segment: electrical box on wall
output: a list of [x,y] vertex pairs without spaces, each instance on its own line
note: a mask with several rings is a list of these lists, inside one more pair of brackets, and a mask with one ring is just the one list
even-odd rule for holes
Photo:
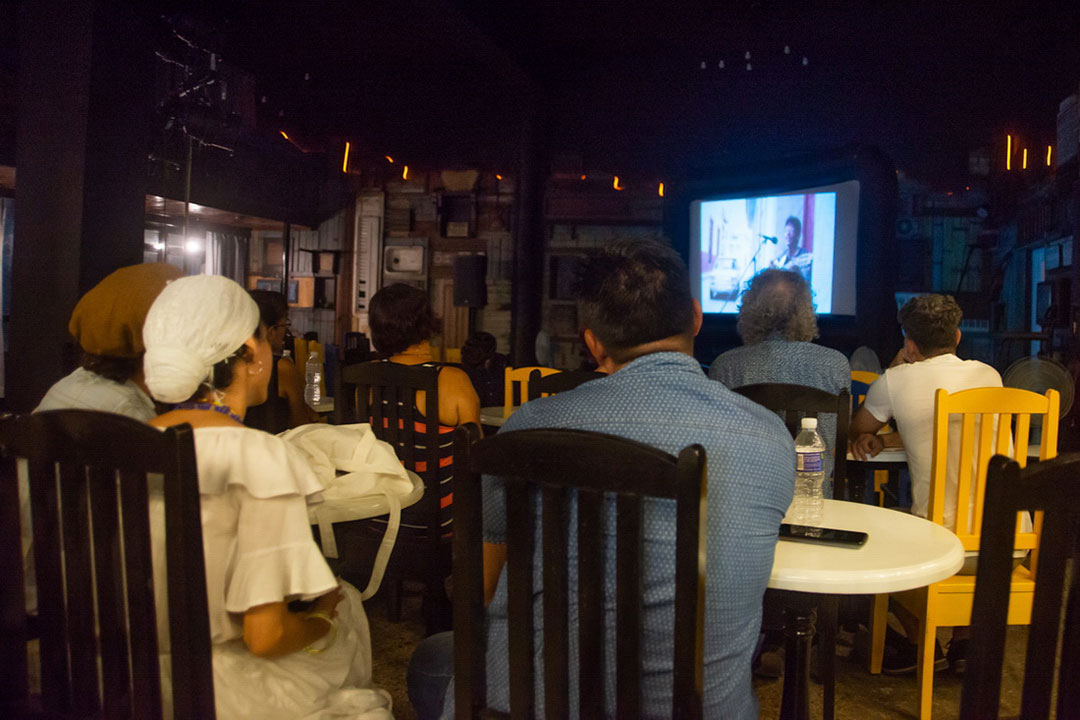
[[427,258],[428,242],[426,238],[386,238],[383,250],[383,285],[401,282],[419,287],[426,290],[428,275],[428,263]]

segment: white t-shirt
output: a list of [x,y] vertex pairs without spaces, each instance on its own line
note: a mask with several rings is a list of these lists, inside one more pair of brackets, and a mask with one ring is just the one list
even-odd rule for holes
[[[1002,387],[1001,377],[994,368],[976,360],[963,360],[950,353],[918,362],[890,368],[872,384],[867,393],[864,406],[880,423],[895,418],[905,448],[911,480],[913,502],[911,512],[921,517],[927,517],[932,464],[934,412],[934,397],[937,389],[944,389],[950,393],[981,387]],[[957,415],[950,420],[949,439],[950,459],[947,465],[946,503],[943,512],[943,524],[953,531],[956,526],[956,500],[958,477],[958,464],[954,454],[959,452],[961,421]]]

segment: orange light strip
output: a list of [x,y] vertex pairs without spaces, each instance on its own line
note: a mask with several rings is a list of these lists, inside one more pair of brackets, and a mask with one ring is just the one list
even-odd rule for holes
[[1028,151],[1025,147],[1022,154],[1022,169],[1027,169],[1027,161]]
[[346,141],[345,145],[343,161],[342,172],[347,173],[348,171],[348,165],[351,143]]
[[1006,171],[1011,170],[1011,154],[1012,142],[1011,135],[1007,135],[1007,142],[1006,165]]
[[619,176],[613,176],[613,188],[618,191],[624,190],[625,188],[620,186],[620,181]]
[[504,178],[503,177],[501,174],[496,174],[496,179],[500,181]]
[[665,187],[663,182],[660,182],[658,188],[658,196],[660,197],[664,197],[664,195]]
[[408,178],[409,168],[406,164],[403,168],[402,178],[403,180],[407,180]]
[[582,174],[580,177],[580,180],[584,181],[587,179],[587,175],[586,174]]
[[290,140],[290,139],[287,133],[283,130],[279,131],[281,136],[286,140]]
[[1047,149],[1046,164],[1048,167],[1051,166],[1052,150],[1052,146],[1048,145]]
[[394,163],[394,159],[390,156],[388,155],[386,155],[384,156],[387,161],[392,164]]

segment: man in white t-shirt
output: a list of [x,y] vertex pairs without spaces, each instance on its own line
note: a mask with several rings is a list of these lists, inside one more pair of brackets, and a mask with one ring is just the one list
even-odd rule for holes
[[[932,459],[932,445],[935,393],[938,388],[953,393],[974,388],[1002,386],[1001,376],[994,368],[976,360],[962,360],[954,354],[961,335],[958,327],[962,312],[951,296],[925,295],[911,299],[899,312],[905,335],[904,347],[898,358],[901,362],[887,370],[868,390],[865,401],[851,422],[852,452],[859,459],[879,454],[884,442],[876,432],[894,417],[906,452],[912,487],[912,514],[927,518]],[[953,530],[956,524],[956,490],[958,471],[957,462],[948,464],[944,525]],[[951,425],[949,447],[955,449],[959,443],[960,422],[958,417]]]
[[[879,453],[890,437],[876,434],[890,419],[895,419],[901,441],[906,452],[912,492],[912,514],[927,518],[933,450],[934,401],[936,390],[944,389],[951,393],[974,388],[1002,386],[1001,376],[994,368],[976,360],[961,360],[955,353],[961,334],[959,327],[963,312],[951,296],[931,294],[912,298],[899,310],[899,318],[905,337],[904,346],[891,367],[869,388],[863,405],[854,416],[850,425],[851,451],[859,461]],[[943,518],[945,526],[955,530],[956,523],[958,463],[955,459],[947,464],[945,503]],[[959,670],[961,663],[961,637],[955,634],[949,655],[950,665]],[[957,453],[960,439],[960,423],[957,417],[950,425],[949,448]],[[894,664],[894,672],[906,670],[909,663],[905,661]]]

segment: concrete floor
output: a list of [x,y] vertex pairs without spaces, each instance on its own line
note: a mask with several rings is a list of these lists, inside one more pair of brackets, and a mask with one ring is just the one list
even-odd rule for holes
[[[395,717],[399,720],[413,720],[415,715],[407,697],[405,675],[413,648],[423,635],[423,627],[420,621],[418,595],[405,595],[401,623],[390,623],[386,618],[386,606],[379,596],[366,604],[371,629],[374,683],[388,690],[393,697]],[[865,662],[837,657],[836,718],[843,720],[906,720],[916,718],[917,700],[915,675],[896,677],[868,674]],[[1006,651],[1007,656],[1004,670],[1001,714],[1006,717],[1018,714],[1024,650],[1026,646],[1027,628],[1010,628]],[[934,719],[947,720],[958,718],[962,679],[948,671],[936,672],[934,683]],[[778,718],[782,688],[781,681],[755,680],[754,688],[759,697],[762,719]],[[812,684],[811,717],[821,718],[821,685]],[[944,629],[939,636],[944,646],[952,632]]]

